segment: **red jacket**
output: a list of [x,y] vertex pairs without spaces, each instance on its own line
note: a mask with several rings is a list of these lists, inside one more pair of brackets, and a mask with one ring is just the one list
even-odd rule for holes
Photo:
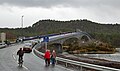
[[46,51],[44,57],[45,58],[50,59],[50,51]]

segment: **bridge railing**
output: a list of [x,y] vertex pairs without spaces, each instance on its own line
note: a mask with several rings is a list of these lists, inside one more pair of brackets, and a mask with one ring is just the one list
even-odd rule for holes
[[49,38],[50,40],[51,41],[52,41],[63,38],[68,37],[72,35],[78,34],[76,33],[67,33],[69,34],[65,34],[54,36],[53,36]]

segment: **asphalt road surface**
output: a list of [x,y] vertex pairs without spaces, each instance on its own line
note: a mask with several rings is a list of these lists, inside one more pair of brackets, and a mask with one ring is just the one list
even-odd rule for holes
[[50,67],[45,67],[44,60],[41,59],[36,56],[33,52],[29,53],[25,53],[24,58],[24,62],[23,67],[19,67],[18,64],[17,59],[18,61],[18,55],[17,57],[16,53],[19,48],[24,46],[24,44],[16,44],[18,45],[14,45],[1,49],[0,50],[0,71],[72,71],[72,70],[65,68],[61,66],[57,65],[55,67],[49,66]]

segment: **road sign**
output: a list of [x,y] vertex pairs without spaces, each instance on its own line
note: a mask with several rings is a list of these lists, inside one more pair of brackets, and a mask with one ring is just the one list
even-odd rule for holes
[[43,42],[49,42],[49,38],[50,37],[46,36],[43,38]]

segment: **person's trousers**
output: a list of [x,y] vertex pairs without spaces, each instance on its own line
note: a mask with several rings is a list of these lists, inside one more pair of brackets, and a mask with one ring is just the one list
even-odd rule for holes
[[19,63],[21,59],[23,62],[23,56],[19,56],[18,62],[19,60]]
[[55,64],[56,61],[55,58],[52,58],[52,64]]
[[46,65],[50,65],[50,58],[46,58],[45,61]]

